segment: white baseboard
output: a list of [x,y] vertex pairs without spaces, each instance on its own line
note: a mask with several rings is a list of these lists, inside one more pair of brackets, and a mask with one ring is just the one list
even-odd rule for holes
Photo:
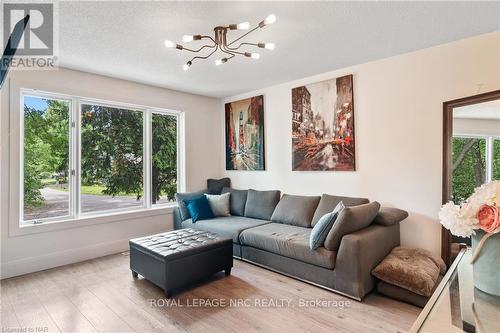
[[25,258],[8,262],[1,263],[0,270],[0,278],[3,279],[39,271],[100,257],[121,252],[128,250],[128,245],[129,239],[123,239],[110,242],[96,244],[64,251],[46,254],[34,257]]

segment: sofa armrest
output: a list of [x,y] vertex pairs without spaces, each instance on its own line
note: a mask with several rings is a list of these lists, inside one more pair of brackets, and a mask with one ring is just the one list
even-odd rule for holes
[[176,205],[173,209],[173,224],[174,230],[177,230],[182,229],[182,220],[180,210],[181,209],[177,206]]
[[341,241],[337,256],[335,268],[337,289],[346,290],[350,290],[349,294],[361,299],[375,287],[375,278],[371,275],[371,271],[389,254],[392,249],[400,244],[400,231],[399,223],[389,226],[373,225],[353,233],[344,236]]

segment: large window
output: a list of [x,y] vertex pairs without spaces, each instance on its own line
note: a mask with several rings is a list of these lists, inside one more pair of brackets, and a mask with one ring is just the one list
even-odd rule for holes
[[500,138],[489,136],[454,136],[452,143],[452,196],[453,200],[457,205],[464,201],[473,193],[475,188],[483,184],[492,180],[500,180]]
[[81,217],[152,208],[174,201],[174,195],[179,189],[179,112],[123,105],[113,103],[87,100],[76,97],[29,93],[25,92],[22,96],[24,111],[23,119],[22,176],[22,207],[21,226],[56,221],[77,219]]
[[[139,111],[92,104],[81,104],[81,211],[85,213],[144,206],[143,135],[143,113]],[[176,146],[172,147],[176,151]]]
[[70,200],[68,179],[69,175],[70,137],[70,118],[71,101],[28,96],[24,100],[24,147],[23,151],[24,161],[23,175],[24,173],[23,190],[24,212],[23,220],[28,221],[59,217],[66,217],[70,215]]

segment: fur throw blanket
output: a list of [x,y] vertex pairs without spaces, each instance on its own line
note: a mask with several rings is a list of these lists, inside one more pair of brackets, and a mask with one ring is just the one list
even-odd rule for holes
[[443,275],[446,271],[446,266],[442,259],[433,255],[429,251],[422,249],[404,247],[400,246],[393,249],[389,255],[371,272],[374,276],[386,282],[406,289],[423,296],[429,297],[436,283],[440,274]]

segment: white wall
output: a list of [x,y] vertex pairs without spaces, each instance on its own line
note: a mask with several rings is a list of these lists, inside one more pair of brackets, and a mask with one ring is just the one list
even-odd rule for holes
[[30,272],[126,250],[129,238],[169,230],[172,226],[171,210],[166,209],[153,213],[149,212],[134,218],[120,221],[13,237],[9,231],[9,200],[16,200],[9,196],[9,182],[15,172],[9,171],[10,159],[10,138],[18,135],[18,125],[9,126],[10,113],[21,112],[18,107],[19,103],[9,103],[12,99],[19,100],[19,88],[37,89],[52,92],[182,111],[185,113],[185,159],[186,163],[185,178],[187,191],[205,187],[207,178],[220,176],[223,163],[223,151],[219,144],[223,139],[223,125],[220,121],[220,100],[211,98],[178,92],[87,73],[65,69],[55,71],[12,71],[1,92],[0,143],[0,212],[1,234],[1,274],[2,278]]
[[[225,171],[235,188],[280,189],[286,193],[312,195],[324,193],[354,196],[365,196],[382,204],[395,206],[410,211],[410,216],[401,226],[402,245],[422,247],[440,254],[440,226],[436,217],[441,203],[442,143],[442,102],[476,94],[480,86],[482,92],[500,89],[500,31],[460,41],[322,74],[227,98],[224,102],[232,101],[264,93],[265,113],[266,171]],[[293,172],[291,162],[291,88],[347,74],[354,74],[354,94],[357,172]],[[282,63],[286,67],[286,58]],[[306,58],[303,66],[307,66]]]

